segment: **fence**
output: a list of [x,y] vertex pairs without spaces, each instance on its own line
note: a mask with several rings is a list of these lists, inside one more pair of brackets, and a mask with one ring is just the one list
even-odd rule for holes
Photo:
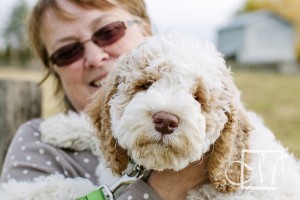
[[21,81],[4,79],[0,79],[0,170],[1,170],[7,149],[9,145],[12,138],[20,125],[29,119],[41,116],[41,89],[37,86],[35,82],[27,81]]

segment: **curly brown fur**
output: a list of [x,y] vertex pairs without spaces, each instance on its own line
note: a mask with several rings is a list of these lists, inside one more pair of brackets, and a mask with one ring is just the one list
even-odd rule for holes
[[[241,170],[242,170],[240,164],[234,163],[230,163],[232,162],[241,160],[241,154],[242,150],[248,148],[247,144],[247,140],[249,136],[250,126],[245,120],[240,118],[237,110],[232,112],[234,113],[228,114],[229,121],[224,128],[220,136],[215,143],[208,164],[208,169],[211,182],[219,192],[232,192],[240,187],[229,182],[229,180],[234,183],[240,184]],[[250,161],[249,156],[248,158],[247,154],[244,160],[246,164]],[[249,172],[245,169],[244,173],[244,177],[248,177]],[[228,181],[225,175],[227,173]],[[224,170],[227,169],[227,171]]]
[[[224,112],[229,120],[225,125],[219,137],[213,145],[213,149],[210,156],[208,164],[208,168],[209,176],[211,182],[218,191],[223,192],[233,192],[237,190],[240,186],[241,180],[241,171],[242,173],[241,163],[236,161],[241,161],[242,156],[242,152],[244,149],[248,149],[248,140],[250,132],[253,128],[248,118],[247,117],[246,112],[240,102],[237,89],[234,84],[231,80],[229,72],[225,72],[225,76],[227,80],[225,86],[223,94],[219,99],[226,99],[226,98],[230,100],[229,110]],[[250,172],[244,167],[243,181],[246,181],[249,177]],[[244,164],[250,164],[250,158],[248,154],[244,154]]]
[[97,135],[99,139],[101,148],[108,165],[112,170],[113,174],[121,175],[126,168],[129,162],[129,158],[126,150],[119,146],[117,140],[112,136],[111,127],[111,123],[109,111],[110,107],[108,102],[116,92],[117,85],[118,81],[116,79],[114,85],[106,85],[106,87],[103,87],[97,92],[93,95],[91,103],[86,107],[85,111],[90,117],[97,131]]

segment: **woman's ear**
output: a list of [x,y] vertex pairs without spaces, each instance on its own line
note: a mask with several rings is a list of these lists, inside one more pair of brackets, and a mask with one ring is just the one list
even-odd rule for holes
[[249,172],[248,168],[241,168],[244,166],[248,165],[250,161],[249,154],[243,154],[243,150],[248,148],[248,138],[251,131],[252,127],[247,116],[248,115],[239,101],[230,102],[229,108],[229,112],[224,110],[228,120],[218,138],[212,147],[212,151],[208,163],[208,169],[209,177],[211,182],[218,191],[223,192],[232,192],[236,190],[244,183],[249,179]]
[[126,150],[119,146],[117,140],[113,137],[112,133],[111,124],[110,107],[108,103],[117,90],[118,81],[115,79],[114,81],[110,81],[102,87],[93,96],[90,104],[86,107],[85,111],[91,119],[92,122],[97,132],[97,136],[100,141],[100,146],[103,154],[108,165],[112,170],[113,174],[121,175],[125,171],[127,167],[129,162],[129,158]]
[[152,35],[152,31],[150,25],[143,20],[140,20],[138,24],[139,28],[141,32],[144,37],[148,37]]

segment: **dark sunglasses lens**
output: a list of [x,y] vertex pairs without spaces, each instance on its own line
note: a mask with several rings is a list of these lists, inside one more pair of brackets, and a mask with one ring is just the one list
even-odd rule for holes
[[55,64],[60,67],[63,66],[68,65],[78,60],[82,55],[84,50],[82,44],[78,43],[72,43],[61,48],[54,52],[50,58],[51,62],[54,64]]
[[112,44],[121,38],[125,35],[125,30],[126,28],[124,23],[119,21],[118,21],[105,26],[100,29],[94,33],[92,38],[95,43],[100,46],[104,46]]

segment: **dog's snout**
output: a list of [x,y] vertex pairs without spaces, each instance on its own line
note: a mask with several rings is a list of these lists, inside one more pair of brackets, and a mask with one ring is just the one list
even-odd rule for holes
[[152,117],[155,128],[157,131],[163,134],[169,134],[173,133],[174,130],[177,129],[177,128],[179,124],[179,120],[177,116],[173,114],[165,112],[160,111],[160,112],[155,113]]

